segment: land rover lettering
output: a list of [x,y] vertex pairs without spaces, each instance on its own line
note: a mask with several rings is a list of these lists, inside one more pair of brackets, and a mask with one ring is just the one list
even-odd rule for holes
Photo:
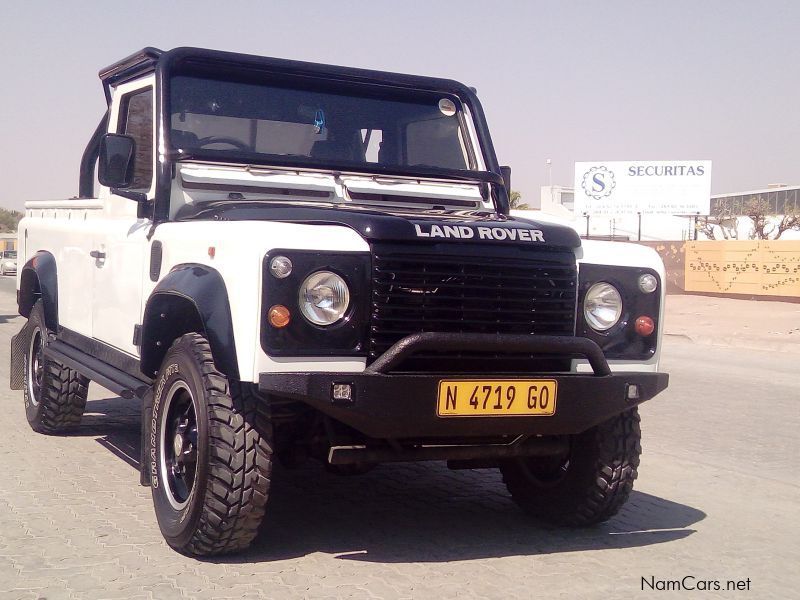
[[475,239],[482,240],[517,242],[545,242],[544,231],[537,229],[525,229],[513,227],[500,227],[478,226],[474,227],[453,225],[440,225],[436,224],[426,225],[414,224],[416,236],[422,238],[435,238],[469,240]]

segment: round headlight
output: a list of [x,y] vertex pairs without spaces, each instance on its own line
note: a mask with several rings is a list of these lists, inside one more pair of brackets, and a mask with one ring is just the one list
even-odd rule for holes
[[300,288],[299,297],[300,310],[306,319],[315,324],[325,326],[333,324],[342,319],[349,305],[349,290],[344,280],[336,274],[328,271],[318,271],[307,277]]
[[596,331],[606,331],[615,325],[620,319],[622,312],[622,300],[619,291],[611,284],[604,282],[600,282],[591,286],[587,292],[584,301],[584,316],[588,324]]

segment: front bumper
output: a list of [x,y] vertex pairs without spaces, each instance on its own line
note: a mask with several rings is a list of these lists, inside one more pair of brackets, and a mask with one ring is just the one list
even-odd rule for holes
[[[579,433],[643,402],[652,398],[668,386],[668,375],[664,373],[611,372],[598,346],[586,338],[476,334],[447,334],[425,333],[409,336],[396,344],[362,373],[262,373],[259,378],[259,390],[264,393],[303,401],[323,413],[373,438],[383,439],[426,438],[499,435],[558,435]],[[460,379],[496,380],[545,378],[557,380],[558,392],[556,413],[552,416],[437,417],[437,395],[440,380]],[[516,352],[522,351],[545,354],[588,358],[595,374],[557,373],[534,373],[519,375],[444,373],[396,373],[390,372],[408,355],[430,348]],[[332,401],[333,385],[348,383],[353,389],[352,402]],[[629,386],[637,386],[637,398],[629,398]]]

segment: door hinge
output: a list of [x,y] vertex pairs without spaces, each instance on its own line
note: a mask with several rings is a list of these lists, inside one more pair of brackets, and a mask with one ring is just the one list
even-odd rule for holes
[[141,346],[142,331],[142,327],[139,323],[134,325],[133,340],[133,345],[139,347]]

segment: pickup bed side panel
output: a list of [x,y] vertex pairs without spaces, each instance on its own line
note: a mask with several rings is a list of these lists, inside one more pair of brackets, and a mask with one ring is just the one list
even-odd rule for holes
[[103,203],[99,200],[67,200],[48,202],[31,202],[26,205],[26,218],[21,221],[19,227],[19,237],[22,244],[20,251],[20,262],[26,262],[41,252],[49,252],[54,258],[58,275],[57,288],[58,325],[92,338],[92,300],[95,259],[90,256],[97,230],[103,228]]

